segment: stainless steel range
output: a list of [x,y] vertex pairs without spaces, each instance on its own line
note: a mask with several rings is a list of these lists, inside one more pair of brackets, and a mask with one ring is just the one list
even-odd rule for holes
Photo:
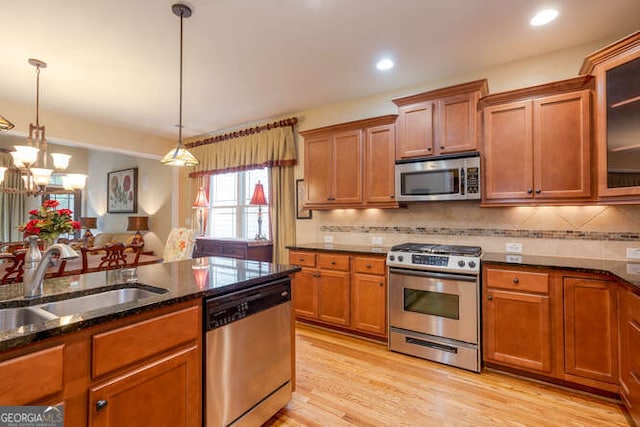
[[481,247],[431,244],[408,243],[392,247],[387,256],[389,271],[389,349],[395,351],[462,368],[476,372],[480,372],[479,272]]

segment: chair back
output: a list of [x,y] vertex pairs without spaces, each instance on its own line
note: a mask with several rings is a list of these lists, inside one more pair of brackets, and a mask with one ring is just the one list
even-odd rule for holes
[[[125,267],[127,264],[127,258],[124,252],[125,248],[124,243],[117,242],[108,244],[102,247],[80,248],[82,256],[82,273],[87,273],[92,271],[116,269]],[[99,259],[99,263],[90,262],[92,255],[102,255]]]
[[163,253],[163,262],[168,262],[187,259],[191,259],[195,240],[195,230],[184,228],[173,228],[168,237]]
[[20,249],[10,254],[6,253],[0,254],[0,260],[5,260],[6,267],[2,270],[2,275],[0,278],[0,284],[5,284],[23,281],[24,265],[25,257],[27,250],[25,249]]

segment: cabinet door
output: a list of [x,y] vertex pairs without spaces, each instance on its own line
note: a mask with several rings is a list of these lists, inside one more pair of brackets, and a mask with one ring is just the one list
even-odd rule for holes
[[399,160],[408,158],[428,156],[433,154],[434,130],[434,111],[435,107],[433,101],[427,101],[401,107],[399,110],[399,135],[396,147],[396,159]]
[[386,315],[386,281],[384,276],[361,274],[354,274],[351,286],[351,327],[358,330],[383,336],[387,336]]
[[532,101],[522,101],[484,108],[484,147],[486,160],[485,165],[485,199],[525,199],[533,197],[533,146],[532,123]]
[[331,151],[332,141],[330,136],[323,136],[305,140],[305,175],[306,197],[306,203],[313,204],[326,204],[330,196],[331,188],[331,176],[332,172]]
[[591,194],[591,159],[590,110],[590,92],[585,90],[577,92],[550,96],[534,100],[533,105],[534,129],[534,190],[536,199],[559,199],[588,198]]
[[624,402],[636,424],[640,426],[640,297],[627,290],[622,290],[619,292],[620,310],[619,324],[620,330],[619,350],[620,352],[620,392]]
[[389,203],[394,201],[395,181],[395,125],[386,125],[366,129],[365,146],[365,162],[364,166],[365,178],[365,183],[364,187],[366,203]]
[[333,136],[332,153],[332,157],[333,189],[329,200],[333,203],[362,203],[362,131],[357,130],[337,133]]
[[522,293],[501,291],[488,289],[484,301],[484,358],[488,361],[492,361],[518,368],[522,368],[542,373],[550,373],[552,369],[551,362],[552,339],[551,332],[550,300],[549,296]]
[[349,326],[349,272],[329,270],[320,270],[320,277],[318,283],[318,318],[323,321],[339,325]]
[[293,275],[292,286],[292,297],[294,310],[297,317],[302,317],[316,319],[318,316],[318,301],[317,272],[315,269],[304,268]]
[[617,382],[617,355],[616,310],[615,288],[607,282],[590,279],[563,277],[564,299],[565,373],[612,383]]
[[444,98],[438,101],[438,140],[436,144],[436,154],[445,154],[466,151],[472,151],[477,149],[477,111],[476,109],[478,97],[476,94],[467,94]]
[[201,363],[199,350],[195,346],[176,353],[125,374],[106,383],[91,388],[89,392],[90,426],[95,427],[116,426],[120,427],[145,425],[154,426],[200,426],[202,405],[201,394]]

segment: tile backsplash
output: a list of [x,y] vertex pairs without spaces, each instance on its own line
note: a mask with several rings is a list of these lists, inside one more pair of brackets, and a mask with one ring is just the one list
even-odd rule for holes
[[410,205],[406,208],[394,209],[368,209],[364,210],[346,209],[313,212],[313,221],[298,221],[298,242],[321,242],[325,236],[332,236],[334,243],[371,244],[373,237],[381,237],[385,247],[405,242],[428,242],[478,245],[488,252],[505,252],[505,243],[522,243],[522,254],[615,259],[626,259],[626,248],[640,248],[640,205],[610,206],[513,207],[480,208],[476,202],[436,202]]

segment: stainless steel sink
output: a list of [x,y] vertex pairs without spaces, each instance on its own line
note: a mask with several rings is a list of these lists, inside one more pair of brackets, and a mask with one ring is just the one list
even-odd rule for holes
[[10,308],[0,309],[0,331],[14,329],[30,325],[38,325],[43,324],[48,320],[57,318],[58,316],[47,312],[37,307],[20,307],[18,308]]
[[64,316],[83,313],[89,311],[137,301],[164,293],[166,290],[158,288],[157,291],[153,291],[139,288],[122,288],[98,293],[44,304],[37,306],[44,310],[57,316]]

